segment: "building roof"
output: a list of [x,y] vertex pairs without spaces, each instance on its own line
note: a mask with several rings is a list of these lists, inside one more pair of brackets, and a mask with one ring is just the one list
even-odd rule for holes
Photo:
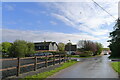
[[56,42],[37,42],[33,44],[35,44],[35,46],[46,46],[44,45],[49,46],[50,44],[51,43],[52,45],[56,44],[57,46]]
[[77,45],[65,45],[65,51],[76,51],[77,47]]

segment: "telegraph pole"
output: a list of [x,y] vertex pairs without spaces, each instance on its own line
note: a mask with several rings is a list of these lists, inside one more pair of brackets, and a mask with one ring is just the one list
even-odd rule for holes
[[69,43],[69,49],[70,61],[71,59],[71,46],[70,39],[68,45]]

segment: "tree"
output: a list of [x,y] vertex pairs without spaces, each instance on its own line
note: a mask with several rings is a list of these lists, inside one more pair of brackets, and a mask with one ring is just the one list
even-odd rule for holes
[[15,53],[14,52],[14,48],[13,43],[9,49],[9,51],[8,56],[11,57],[16,57]]
[[77,44],[79,48],[83,48],[84,46],[84,44],[85,40],[79,40]]
[[102,50],[103,50],[103,45],[100,43],[96,42],[97,50],[97,54],[101,54]]
[[25,57],[26,53],[27,55],[28,49],[27,42],[23,40],[17,40],[13,43],[12,48],[13,52],[12,52],[15,57]]
[[2,44],[0,42],[0,56],[2,56]]
[[34,53],[35,51],[34,43],[30,42],[27,42],[28,50],[26,55],[28,55],[28,56]]
[[60,42],[59,44],[58,42],[58,47],[59,51],[64,51],[65,49],[65,44]]
[[120,57],[120,49],[119,51],[120,47],[120,21],[119,17],[114,27],[114,31],[110,33],[110,37],[113,39],[109,40],[110,44],[109,47],[112,53],[111,52],[111,57]]
[[93,55],[96,55],[101,53],[102,52],[102,48],[103,48],[101,43],[97,43],[89,40],[80,40],[78,43],[79,49],[77,50],[85,52],[86,51],[92,51]]
[[0,42],[0,52],[2,52],[2,44]]
[[84,49],[86,51],[91,51],[95,52],[96,50],[96,44],[94,42],[87,40],[80,40],[78,43],[78,45],[79,47]]
[[2,42],[2,53],[7,53],[8,55],[9,51],[9,47],[10,48],[12,44],[9,42]]
[[104,51],[110,51],[110,48],[103,48]]
[[92,41],[88,41],[90,40],[84,42],[85,45],[84,46],[85,51],[92,51],[94,56],[95,55],[96,55],[97,48],[95,43]]

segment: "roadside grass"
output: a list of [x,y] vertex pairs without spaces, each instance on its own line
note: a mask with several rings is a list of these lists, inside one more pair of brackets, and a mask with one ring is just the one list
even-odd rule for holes
[[76,58],[80,58],[80,56],[78,55],[71,55],[71,57]]
[[120,74],[120,62],[112,62],[111,64],[114,70]]
[[42,73],[36,74],[38,75],[28,76],[22,79],[23,80],[30,80],[37,79],[42,80],[56,73],[56,72],[60,72],[59,71],[68,67],[78,62],[76,61],[72,61],[64,63],[63,63],[61,67],[55,68],[54,70],[48,71]]
[[72,58],[89,58],[99,56],[101,55],[91,56],[81,57],[78,55],[71,55]]
[[120,59],[120,57],[109,57],[109,59]]

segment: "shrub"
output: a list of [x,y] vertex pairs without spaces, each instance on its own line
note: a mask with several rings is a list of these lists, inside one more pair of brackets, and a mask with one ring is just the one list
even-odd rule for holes
[[92,51],[85,51],[85,52],[80,54],[79,56],[82,57],[87,57],[92,56],[93,52],[92,54]]

